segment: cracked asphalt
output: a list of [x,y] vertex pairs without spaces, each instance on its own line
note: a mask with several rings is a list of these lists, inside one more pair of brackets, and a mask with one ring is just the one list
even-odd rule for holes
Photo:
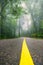
[[[8,39],[0,40],[0,65],[19,65],[20,57],[21,53],[22,45],[24,38],[25,37],[21,38],[13,39]],[[34,65],[43,65],[43,39],[39,39],[29,38],[25,38],[26,40],[27,46],[33,59],[34,63]]]

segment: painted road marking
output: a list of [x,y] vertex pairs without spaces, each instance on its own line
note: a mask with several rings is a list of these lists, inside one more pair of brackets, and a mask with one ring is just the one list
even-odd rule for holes
[[20,61],[19,65],[34,65],[33,60],[31,56],[28,48],[26,44],[26,40],[24,38],[22,48]]

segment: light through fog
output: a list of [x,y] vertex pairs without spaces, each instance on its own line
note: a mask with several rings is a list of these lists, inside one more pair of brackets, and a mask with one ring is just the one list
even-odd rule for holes
[[24,14],[21,19],[20,21],[21,23],[22,30],[26,31],[30,28],[31,28],[32,21],[31,16],[30,14]]
[[22,8],[27,9],[26,3],[25,2],[21,2],[21,7],[24,7]]

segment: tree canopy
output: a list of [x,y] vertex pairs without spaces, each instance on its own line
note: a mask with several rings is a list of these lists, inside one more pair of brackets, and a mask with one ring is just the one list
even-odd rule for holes
[[0,39],[6,38],[10,38],[23,37],[32,37],[43,38],[43,0],[0,0]]

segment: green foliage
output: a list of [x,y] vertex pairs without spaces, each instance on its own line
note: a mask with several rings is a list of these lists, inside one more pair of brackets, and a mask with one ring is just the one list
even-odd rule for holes
[[18,0],[4,0],[2,1],[1,2],[1,20],[0,23],[1,23],[0,27],[1,25],[0,30],[1,31],[0,34],[1,36],[0,37],[3,38],[7,38],[16,37],[16,32],[17,24],[17,20],[21,15],[23,11],[22,12],[23,8],[20,6],[18,6],[18,5],[20,1]]
[[[19,37],[19,36],[28,36],[28,37],[40,37],[43,38],[43,2],[39,0],[37,1],[36,0],[0,0],[0,38],[13,38],[14,37],[15,38],[15,37]],[[23,25],[28,27],[28,30],[23,30]],[[27,22],[27,20],[26,19],[29,17],[30,14],[30,19],[28,19],[28,23],[26,25],[24,25],[25,24],[25,22]],[[25,18],[25,20],[24,19],[22,19],[25,13],[25,15],[28,15],[28,17],[27,18],[26,17],[24,17]],[[29,24],[29,21],[33,23],[31,23],[32,25],[28,25]],[[22,5],[21,5],[21,2],[22,2]],[[26,5],[25,5],[26,4]],[[19,20],[19,21],[18,21]],[[26,20],[26,21],[25,20]],[[24,21],[24,22],[23,21]]]

